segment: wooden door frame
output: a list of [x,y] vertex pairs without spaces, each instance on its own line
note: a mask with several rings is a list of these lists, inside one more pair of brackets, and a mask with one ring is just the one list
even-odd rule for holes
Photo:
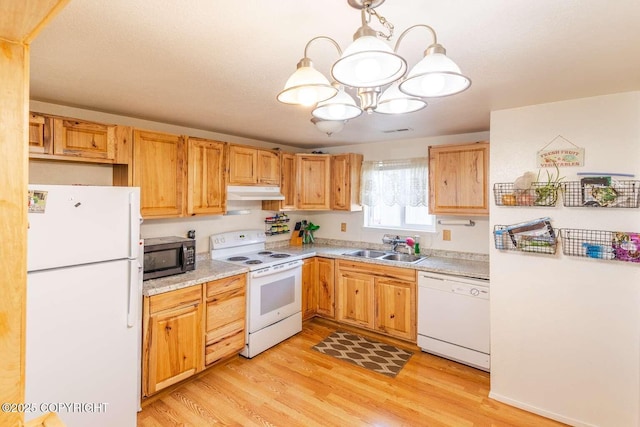
[[[0,224],[0,258],[3,262],[0,272],[0,324],[0,359],[3,365],[0,377],[0,401],[8,403],[24,403],[25,373],[25,332],[27,261],[27,230],[28,226],[27,207],[28,164],[29,64],[30,43],[44,26],[67,4],[69,0],[14,0],[0,4],[0,77],[4,90],[0,102],[0,197],[2,216]],[[24,414],[19,411],[13,412],[2,410],[0,414],[0,426],[22,426],[24,421]]]

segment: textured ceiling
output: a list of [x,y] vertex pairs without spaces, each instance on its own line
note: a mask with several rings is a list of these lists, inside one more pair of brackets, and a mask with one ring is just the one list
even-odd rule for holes
[[[350,7],[345,0],[288,0],[268,1],[196,0],[174,1],[146,0],[72,0],[33,42],[31,52],[31,99],[118,114],[306,148],[485,131],[489,129],[490,112],[494,110],[640,89],[640,0],[482,0],[387,0],[376,10],[396,27],[392,47],[400,33],[413,24],[428,24],[434,28],[447,53],[472,80],[472,87],[459,95],[433,100],[421,111],[399,116],[365,114],[347,123],[343,131],[328,137],[310,124],[310,110],[278,103],[275,98],[303,55],[305,43],[317,34],[334,38],[344,50],[360,23],[360,12]],[[398,50],[412,68],[432,41],[427,32],[417,28],[404,38]],[[308,53],[316,68],[328,77],[331,64],[338,58],[337,51],[327,42],[312,43]],[[388,132],[408,128],[405,132]]]

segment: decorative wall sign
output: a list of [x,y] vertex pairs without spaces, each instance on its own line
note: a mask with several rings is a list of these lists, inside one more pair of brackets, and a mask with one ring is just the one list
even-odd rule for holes
[[[584,148],[579,147],[567,139],[560,135],[558,135],[537,152],[537,161],[538,167],[551,167],[584,166],[584,156],[585,152]],[[570,144],[570,147],[561,147],[550,149],[548,147],[560,138]]]

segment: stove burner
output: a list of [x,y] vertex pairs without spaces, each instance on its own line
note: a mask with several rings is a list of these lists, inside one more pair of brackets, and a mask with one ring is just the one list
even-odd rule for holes
[[257,255],[270,255],[274,253],[271,251],[262,251],[257,253],[259,254]]
[[263,262],[259,260],[249,260],[244,263],[246,264],[260,264]]
[[286,258],[291,256],[290,254],[282,253],[277,253],[270,255],[270,257],[275,258]]
[[244,261],[249,259],[248,257],[244,256],[234,256],[227,259],[229,261]]

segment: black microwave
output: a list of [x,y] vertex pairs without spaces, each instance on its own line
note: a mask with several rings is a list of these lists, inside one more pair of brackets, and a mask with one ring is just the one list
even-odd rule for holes
[[170,237],[150,238],[144,240],[143,280],[153,279],[186,272],[195,269],[196,248],[194,239],[171,236]]

